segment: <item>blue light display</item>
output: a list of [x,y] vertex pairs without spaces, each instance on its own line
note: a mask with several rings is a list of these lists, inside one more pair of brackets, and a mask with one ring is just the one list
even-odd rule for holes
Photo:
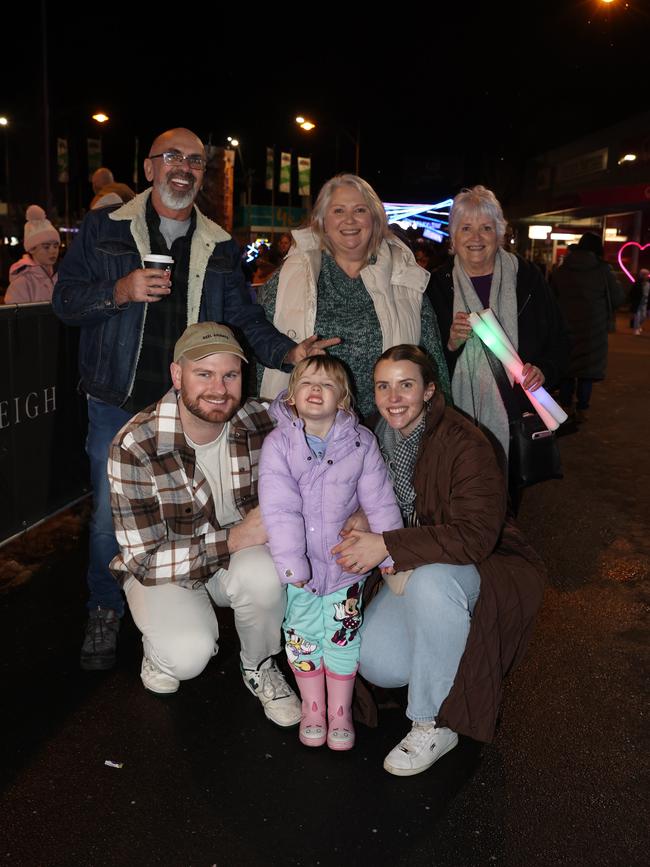
[[449,212],[453,200],[449,198],[437,203],[429,204],[383,203],[389,223],[396,223],[404,229],[411,228],[422,229],[423,236],[439,243],[449,236],[448,230]]

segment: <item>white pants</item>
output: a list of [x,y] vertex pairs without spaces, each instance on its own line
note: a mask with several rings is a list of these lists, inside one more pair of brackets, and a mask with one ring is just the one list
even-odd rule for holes
[[218,649],[218,625],[211,599],[220,607],[231,607],[234,612],[235,625],[241,644],[241,660],[244,668],[255,668],[266,658],[279,652],[281,648],[281,628],[286,606],[286,590],[280,583],[271,557],[266,546],[254,546],[240,550],[231,556],[228,570],[219,570],[204,584],[192,589],[172,584],[145,586],[132,576],[123,585],[133,619],[143,635],[144,654],[163,672],[179,680],[187,680],[200,674]]

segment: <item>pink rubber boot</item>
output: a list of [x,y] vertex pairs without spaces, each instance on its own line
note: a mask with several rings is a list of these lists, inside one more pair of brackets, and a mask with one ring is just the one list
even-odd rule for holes
[[356,674],[344,675],[337,674],[326,669],[326,676],[328,699],[328,717],[329,729],[327,735],[327,744],[330,749],[340,751],[349,750],[354,746],[355,738],[355,733],[352,719],[351,706]]
[[327,736],[325,687],[325,673],[322,666],[315,670],[307,672],[300,671],[293,669],[302,699],[302,714],[299,729],[299,741],[307,747],[320,747],[326,742]]

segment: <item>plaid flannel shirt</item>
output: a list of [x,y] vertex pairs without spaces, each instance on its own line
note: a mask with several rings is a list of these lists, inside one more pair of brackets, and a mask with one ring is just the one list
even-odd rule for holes
[[[121,583],[132,575],[146,586],[172,582],[188,587],[207,581],[219,568],[229,568],[228,529],[222,529],[216,521],[212,494],[208,481],[196,463],[195,452],[186,442],[178,411],[176,392],[172,388],[155,406],[136,415],[119,433],[111,445],[108,464],[112,509],[117,540],[121,550],[110,564],[111,571]],[[263,404],[249,399],[232,418],[228,437],[231,475],[235,504],[242,518],[258,504],[257,492],[259,455],[264,437],[274,426]]]

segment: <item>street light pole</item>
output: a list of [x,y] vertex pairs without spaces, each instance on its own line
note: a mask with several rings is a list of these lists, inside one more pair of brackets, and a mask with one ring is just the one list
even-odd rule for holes
[[47,214],[52,214],[51,166],[50,157],[50,116],[48,83],[47,34],[46,0],[41,0],[41,22],[42,30],[41,34],[42,50],[42,79],[43,113],[44,157],[45,209]]
[[240,141],[236,138],[229,136],[228,135],[227,140],[230,146],[236,149],[240,159],[245,185],[246,204],[250,210],[252,203],[252,170],[247,172],[245,165],[242,152],[241,150]]
[[10,194],[9,153],[9,138],[8,133],[9,121],[6,116],[0,116],[0,125],[3,129],[4,135],[4,158],[5,180],[5,196],[8,210],[9,208]]

